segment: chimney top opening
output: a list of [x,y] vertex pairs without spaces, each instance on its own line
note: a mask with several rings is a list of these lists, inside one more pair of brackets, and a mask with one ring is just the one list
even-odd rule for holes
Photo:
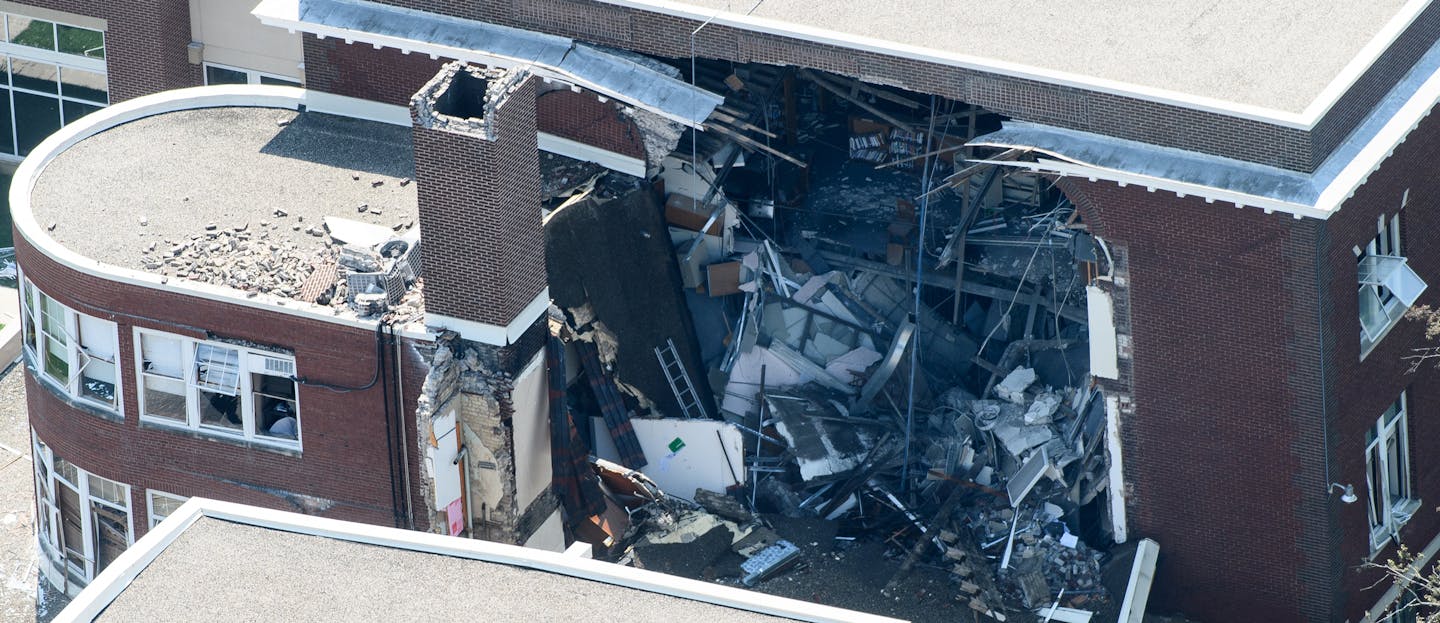
[[435,111],[446,116],[464,119],[468,118],[481,119],[485,118],[486,104],[485,100],[489,81],[464,70],[455,73],[448,88],[435,99]]

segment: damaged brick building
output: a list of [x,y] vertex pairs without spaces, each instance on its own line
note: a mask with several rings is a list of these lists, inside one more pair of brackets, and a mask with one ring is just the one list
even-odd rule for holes
[[[1440,518],[1421,504],[1440,495],[1428,415],[1440,397],[1419,324],[1401,319],[1407,309],[1432,302],[1440,255],[1423,242],[1439,197],[1429,162],[1440,141],[1430,110],[1440,97],[1440,10],[1425,1],[1200,8],[1082,2],[1054,8],[916,1],[883,7],[770,0],[741,8],[716,0],[532,0],[511,2],[264,0],[241,15],[225,2],[39,2],[4,3],[12,125],[48,114],[44,133],[15,130],[6,153],[25,157],[12,189],[44,564],[52,584],[80,586],[184,496],[199,495],[349,519],[554,548],[594,530],[620,537],[585,501],[586,447],[690,502],[700,488],[746,500],[796,498],[795,512],[904,531],[905,546],[951,532],[938,551],[1009,571],[1012,546],[1048,543],[1047,524],[1099,551],[1150,538],[1161,546],[1148,608],[1211,620],[1375,621],[1400,595],[1361,567],[1405,544],[1428,557],[1440,548]],[[947,504],[960,481],[1008,498],[995,505]],[[1046,591],[1020,581],[1025,607],[1060,599],[1054,574]],[[877,519],[871,501],[894,507],[898,526]],[[1115,606],[1144,612],[1128,592]]]

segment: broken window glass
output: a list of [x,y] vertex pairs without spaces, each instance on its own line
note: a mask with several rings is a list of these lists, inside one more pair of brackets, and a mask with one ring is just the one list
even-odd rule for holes
[[1377,549],[1385,543],[1413,513],[1416,503],[1410,499],[1410,472],[1405,405],[1405,396],[1403,393],[1367,432],[1366,466],[1368,495],[1367,504],[1370,523],[1372,549]]
[[80,394],[89,399],[104,403],[112,407],[116,405],[116,357],[117,345],[115,324],[77,313],[78,320],[80,349],[86,357],[80,372]]
[[46,375],[56,382],[69,387],[70,372],[66,310],[62,305],[44,294],[40,294],[42,313],[42,329],[40,339],[40,356],[44,359],[42,368]]
[[1378,220],[1378,233],[1357,257],[1358,304],[1362,333],[1362,347],[1368,348],[1378,341],[1427,288],[1427,284],[1409,267],[1407,258],[1402,254],[1399,215],[1382,217]]

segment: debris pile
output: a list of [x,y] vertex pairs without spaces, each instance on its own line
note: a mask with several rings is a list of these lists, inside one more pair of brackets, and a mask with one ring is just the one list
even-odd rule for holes
[[[147,244],[138,262],[146,270],[170,277],[243,291],[249,297],[264,295],[330,307],[334,313],[370,318],[387,312],[403,323],[423,317],[423,289],[419,279],[419,230],[410,222],[398,223],[393,229],[327,216],[322,223],[307,223],[303,216],[288,224],[286,211],[276,208],[274,221],[267,219],[226,228],[212,223],[186,238]],[[302,234],[318,239],[322,247],[309,251],[295,239]]]
[[[835,605],[924,617],[1030,621],[1038,608],[1062,608],[1066,620],[1113,612],[1122,600],[1100,581],[1114,543],[1104,384],[1091,376],[1086,295],[1111,268],[1075,209],[1045,178],[1000,165],[1026,154],[965,145],[997,119],[974,106],[927,107],[895,91],[816,72],[697,64],[695,83],[728,95],[720,113],[652,169],[649,181],[596,200],[606,182],[566,171],[550,208],[552,287],[558,330],[581,365],[567,377],[570,408],[590,422],[592,450],[609,468],[597,470],[615,508],[595,522],[607,555],[634,565],[812,599],[795,587],[828,573],[864,576]],[[641,478],[657,488],[647,494],[618,493]],[[894,610],[909,597],[915,610]],[[796,536],[797,521],[813,529]]]

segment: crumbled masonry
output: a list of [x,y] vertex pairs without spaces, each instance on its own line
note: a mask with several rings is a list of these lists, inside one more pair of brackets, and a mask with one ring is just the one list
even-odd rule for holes
[[[1106,616],[1122,601],[1099,582],[1111,542],[1104,395],[1088,371],[1084,278],[1107,270],[1071,204],[1039,177],[932,158],[936,191],[927,206],[916,204],[924,154],[943,142],[921,131],[896,127],[857,104],[801,111],[795,131],[801,150],[785,153],[774,117],[768,151],[729,134],[744,131],[757,141],[766,104],[783,78],[769,67],[731,72],[710,68],[698,82],[729,95],[714,132],[686,134],[655,177],[663,183],[670,248],[657,252],[591,225],[566,243],[586,246],[590,264],[675,263],[678,272],[648,275],[644,287],[682,291],[700,360],[684,362],[689,379],[706,379],[717,400],[705,409],[745,431],[744,470],[718,488],[648,494],[616,470],[661,478],[678,457],[717,451],[716,440],[682,436],[658,447],[620,437],[633,423],[658,418],[684,431],[685,412],[673,406],[668,388],[637,390],[636,366],[665,367],[648,353],[667,337],[683,343],[690,335],[650,336],[636,330],[626,308],[596,297],[600,283],[584,283],[583,296],[564,299],[572,273],[550,279],[561,308],[551,314],[559,336],[599,361],[570,380],[570,409],[594,417],[597,471],[612,508],[626,510],[596,546],[600,556],[652,569],[786,594],[791,582],[839,582],[851,569],[845,552],[878,551],[885,576],[839,604],[864,609],[906,598],[908,585],[939,580],[950,587],[927,598],[950,619],[1027,620],[1036,609],[1056,605]],[[550,217],[572,221],[649,187],[616,190],[613,171],[580,181],[563,162]],[[813,156],[803,183],[787,177],[791,153],[847,148],[830,162]],[[594,403],[590,374],[604,374],[622,396]],[[789,532],[797,521],[822,528],[822,540]],[[727,473],[719,457],[700,469]],[[689,173],[691,148],[704,163]],[[775,166],[773,177],[754,175],[768,164]],[[917,274],[914,256],[923,250],[924,265]],[[624,281],[624,268],[602,274]],[[922,238],[921,207],[929,211]],[[744,149],[743,168],[731,155]]]

